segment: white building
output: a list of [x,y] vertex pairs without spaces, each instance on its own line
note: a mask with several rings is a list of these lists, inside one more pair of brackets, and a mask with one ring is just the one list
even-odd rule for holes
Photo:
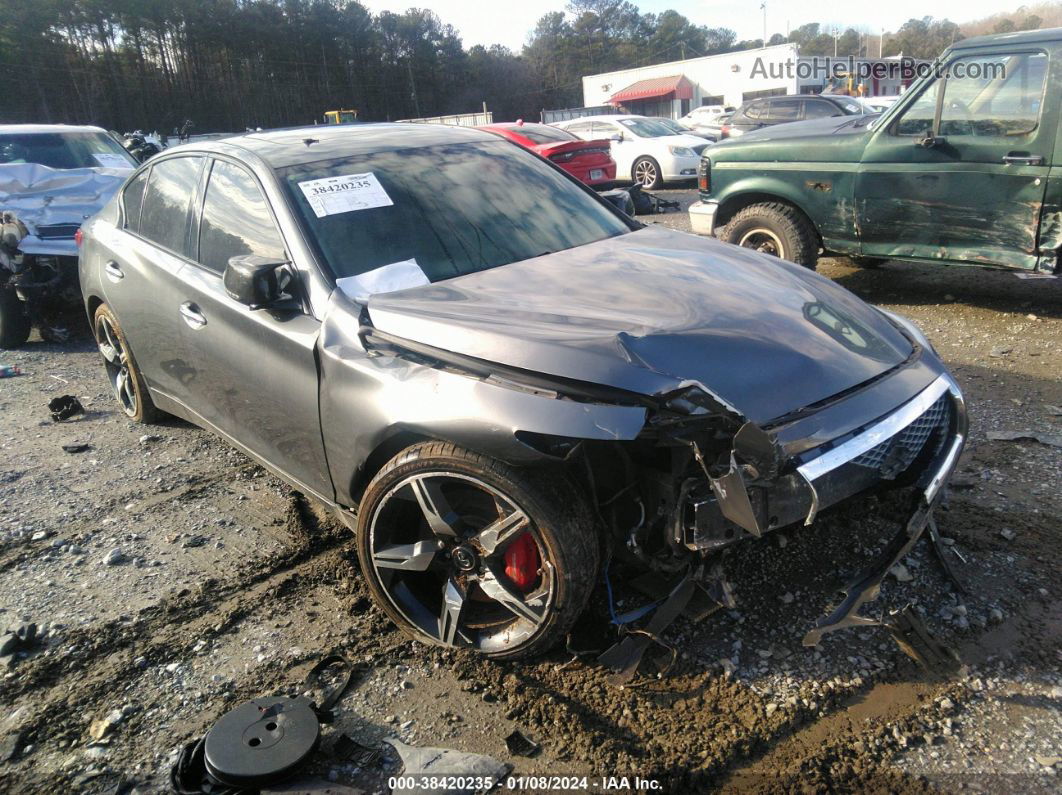
[[859,59],[800,56],[795,43],[741,51],[629,69],[582,77],[584,107],[611,105],[629,113],[676,118],[686,115],[692,107],[714,104],[738,106],[744,101],[763,96],[821,92],[830,83],[835,91],[846,86],[865,96],[887,96],[899,94],[915,75],[909,69],[917,62],[896,57],[877,59]]

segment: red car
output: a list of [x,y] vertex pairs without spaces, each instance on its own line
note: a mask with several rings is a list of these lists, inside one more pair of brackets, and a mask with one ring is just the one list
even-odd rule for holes
[[606,140],[583,140],[564,130],[543,124],[518,122],[500,123],[482,126],[477,128],[506,138],[546,158],[585,184],[595,186],[613,182],[616,175],[616,164],[610,154],[610,142]]

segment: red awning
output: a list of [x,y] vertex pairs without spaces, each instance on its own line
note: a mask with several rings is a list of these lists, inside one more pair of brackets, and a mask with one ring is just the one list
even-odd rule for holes
[[613,106],[628,101],[654,98],[687,99],[692,99],[692,84],[682,75],[676,75],[639,81],[612,95],[609,101]]

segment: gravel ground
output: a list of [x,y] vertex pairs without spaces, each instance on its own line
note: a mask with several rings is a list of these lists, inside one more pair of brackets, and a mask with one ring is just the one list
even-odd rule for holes
[[[363,666],[309,774],[333,787],[383,793],[387,777],[400,769],[393,754],[366,768],[336,758],[331,747],[340,732],[373,747],[385,737],[491,755],[523,775],[586,775],[588,791],[603,791],[615,775],[615,792],[634,788],[633,776],[657,781],[664,792],[694,792],[719,787],[769,792],[811,788],[850,791],[1059,791],[1062,726],[1059,581],[1060,448],[1028,440],[993,441],[992,430],[1062,434],[1062,289],[1056,281],[1022,281],[1011,274],[895,263],[864,271],[843,259],[826,259],[819,270],[867,300],[905,314],[922,326],[961,384],[971,405],[971,439],[939,523],[967,592],[953,590],[928,545],[921,545],[884,584],[880,605],[915,604],[936,634],[959,651],[965,667],[947,680],[926,677],[878,630],[834,633],[810,650],[799,644],[803,633],[835,598],[837,589],[895,530],[901,518],[890,499],[861,499],[822,516],[810,529],[792,528],[736,550],[726,561],[738,606],[698,622],[681,618],[665,637],[680,653],[670,673],[621,690],[607,685],[603,671],[560,650],[535,662],[496,664],[408,641],[369,603],[345,528],[209,433],[174,420],[149,428],[131,425],[115,408],[87,330],[63,347],[34,340],[24,349],[0,355],[24,374],[0,381],[4,433],[0,445],[0,626],[36,622],[41,638],[0,666],[0,790],[27,792],[160,792],[168,789],[168,769],[177,750],[229,709],[259,694],[305,691],[304,677],[317,659],[335,648]],[[45,404],[62,393],[78,395],[87,414],[64,423],[52,423]],[[503,739],[516,727],[543,747],[533,759],[509,754]],[[604,624],[605,602],[599,592],[579,631],[592,635]],[[684,212],[650,219],[688,232]],[[625,607],[645,598],[619,588]],[[688,205],[692,190],[663,192]],[[61,449],[73,443],[90,445],[78,454]]]

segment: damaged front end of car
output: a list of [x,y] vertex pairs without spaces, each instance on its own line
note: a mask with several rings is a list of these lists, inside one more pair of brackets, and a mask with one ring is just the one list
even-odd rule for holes
[[[723,568],[724,555],[740,542],[792,524],[811,525],[822,510],[881,485],[903,485],[915,497],[897,532],[873,562],[845,588],[845,599],[806,633],[805,645],[816,645],[824,634],[847,627],[883,626],[924,667],[941,672],[954,666],[954,656],[934,641],[911,608],[878,618],[861,615],[859,610],[878,595],[880,583],[891,566],[904,557],[923,535],[965,443],[967,423],[963,396],[954,381],[943,372],[899,406],[834,438],[820,439],[806,429],[828,426],[817,414],[842,406],[849,394],[769,424],[752,423],[739,410],[699,381],[678,382],[672,389],[650,395],[529,372],[445,351],[383,332],[365,322],[358,334],[367,351],[411,358],[420,364],[533,393],[563,407],[581,403],[588,414],[601,405],[626,406],[644,411],[645,420],[637,436],[589,439],[518,430],[515,439],[544,458],[561,463],[582,483],[610,539],[613,558],[640,564],[669,584],[644,628],[629,631],[600,657],[619,685],[631,681],[646,650],[693,599],[710,606],[701,615],[735,604]],[[875,387],[870,383],[857,391],[865,398]],[[918,359],[922,348],[915,342],[911,360]]]

